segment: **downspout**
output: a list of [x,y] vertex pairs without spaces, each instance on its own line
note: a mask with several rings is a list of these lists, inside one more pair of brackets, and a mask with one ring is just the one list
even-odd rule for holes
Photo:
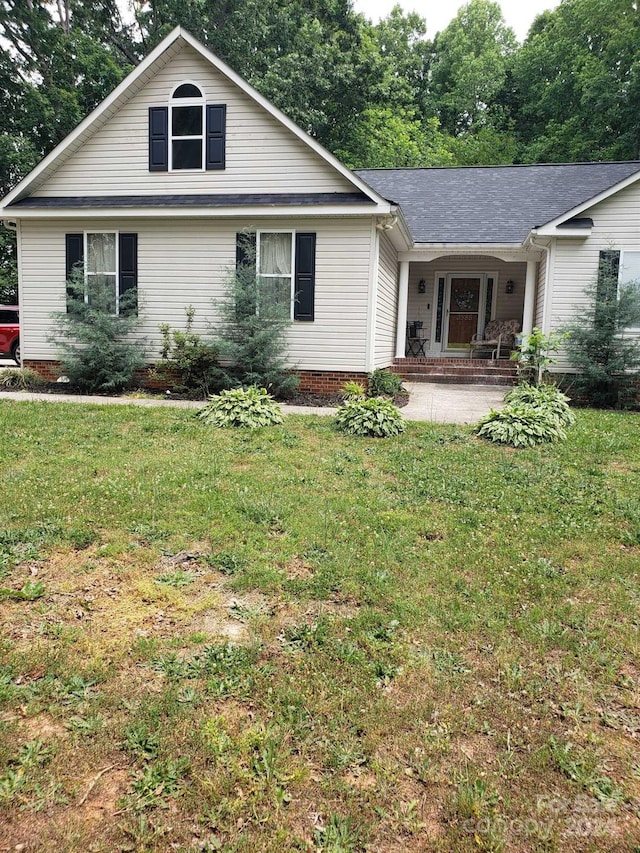
[[544,245],[536,242],[536,234],[530,234],[529,239],[531,245],[535,248],[542,250],[546,253],[545,270],[545,287],[543,305],[543,312],[541,326],[542,330],[546,335],[547,331],[548,303],[550,295],[550,286],[551,262],[550,243]]

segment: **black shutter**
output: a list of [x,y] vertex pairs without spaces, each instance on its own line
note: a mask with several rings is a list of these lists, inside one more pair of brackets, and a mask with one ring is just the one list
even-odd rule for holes
[[149,110],[149,171],[168,171],[168,107],[151,107]]
[[294,309],[294,319],[301,321],[314,321],[315,265],[316,233],[296,233],[295,258]]
[[79,294],[72,289],[69,285],[74,269],[78,270],[82,272],[84,260],[84,238],[83,234],[66,234],[66,277],[67,285],[66,289],[67,295],[67,312],[69,309],[69,299],[78,298]]
[[221,170],[225,169],[225,145],[226,123],[226,105],[207,105],[206,110],[206,170]]
[[256,290],[257,286],[256,269],[256,234],[249,232],[241,232],[236,234],[236,279],[237,283],[236,290],[236,316],[239,321],[256,314],[257,306],[256,301],[257,295]]
[[617,298],[619,272],[620,266],[620,250],[605,250],[599,252],[599,260],[597,286],[598,299],[606,301]]
[[119,264],[118,289],[120,304],[120,313],[137,315],[138,302],[137,298],[138,270],[137,248],[138,242],[136,233],[119,233]]

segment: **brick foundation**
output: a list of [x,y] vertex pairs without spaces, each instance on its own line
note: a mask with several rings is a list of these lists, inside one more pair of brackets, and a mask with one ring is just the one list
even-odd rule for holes
[[340,392],[345,382],[350,381],[357,381],[366,388],[368,385],[368,373],[330,371],[294,371],[299,376],[300,382],[298,390],[303,393],[318,393],[323,394]]
[[32,369],[47,381],[55,382],[61,374],[61,370],[60,363],[57,361],[24,359],[22,362],[22,367]]
[[[303,393],[317,393],[322,394],[339,393],[346,381],[357,381],[367,387],[368,380],[367,373],[330,371],[294,371],[300,378],[299,391]],[[34,370],[45,380],[55,382],[62,373],[59,361],[24,359],[23,366]],[[166,373],[156,374],[152,369],[151,373],[146,369],[137,374],[136,378],[141,386],[156,390],[165,390],[171,383],[171,376]]]

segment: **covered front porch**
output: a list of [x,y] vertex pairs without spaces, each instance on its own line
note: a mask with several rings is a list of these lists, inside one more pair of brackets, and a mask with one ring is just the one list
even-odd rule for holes
[[544,267],[539,250],[525,251],[520,249],[478,247],[452,250],[446,247],[438,249],[415,249],[400,256],[395,359],[397,364],[456,360],[476,361],[481,359],[508,360],[513,343],[484,351],[472,349],[470,345],[473,338],[482,336],[487,325],[496,321],[517,321],[517,329],[526,335],[540,322],[536,316],[537,293],[544,287]]

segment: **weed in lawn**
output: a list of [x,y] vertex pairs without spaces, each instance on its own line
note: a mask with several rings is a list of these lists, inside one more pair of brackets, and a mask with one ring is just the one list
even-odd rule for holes
[[94,714],[84,717],[77,715],[71,716],[66,723],[66,727],[72,732],[84,737],[93,737],[104,728],[105,722],[104,717],[99,714]]
[[143,722],[136,722],[126,727],[124,731],[124,741],[123,745],[125,750],[135,757],[150,760],[157,758],[160,742],[159,737],[157,732],[151,730],[147,724]]
[[188,772],[190,764],[188,759],[182,758],[177,760],[153,761],[146,765],[138,774],[130,786],[135,796],[128,797],[128,807],[136,811],[159,807],[166,808],[168,805],[167,798],[174,797],[178,794],[183,780]]
[[9,599],[15,601],[34,601],[45,596],[45,587],[42,581],[35,581],[27,580],[20,589],[0,588],[0,599]]
[[234,575],[243,568],[246,562],[245,558],[241,555],[232,551],[224,551],[216,554],[212,554],[207,557],[207,561],[209,565],[226,575]]
[[195,581],[199,574],[189,570],[178,569],[173,572],[165,573],[159,576],[155,580],[156,583],[163,584],[177,588],[185,587],[188,586]]
[[355,853],[364,849],[362,842],[362,835],[360,829],[349,815],[345,816],[332,812],[329,816],[324,826],[315,830],[314,835],[314,841],[320,853]]
[[555,737],[551,737],[548,744],[548,748],[551,759],[566,777],[587,791],[599,801],[616,803],[621,802],[624,798],[622,790],[607,776],[602,771],[597,760],[583,749],[579,749],[576,745],[570,742],[558,741]]

